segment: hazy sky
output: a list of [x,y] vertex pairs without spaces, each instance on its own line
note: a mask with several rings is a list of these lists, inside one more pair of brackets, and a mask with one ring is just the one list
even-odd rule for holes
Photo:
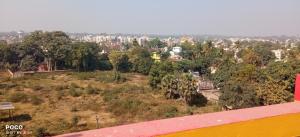
[[274,35],[300,35],[300,0],[0,0],[0,31],[5,31],[22,30],[26,31],[41,30],[61,30],[69,32],[116,33],[136,33],[159,34],[209,34],[232,35],[255,35],[259,36]]

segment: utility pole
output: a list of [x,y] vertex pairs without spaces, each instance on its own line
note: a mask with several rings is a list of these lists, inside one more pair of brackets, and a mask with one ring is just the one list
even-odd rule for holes
[[99,126],[99,118],[97,114],[96,116],[96,127],[98,130]]

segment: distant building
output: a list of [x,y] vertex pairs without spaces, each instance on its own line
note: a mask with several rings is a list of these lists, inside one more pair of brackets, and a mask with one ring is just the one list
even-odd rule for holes
[[156,53],[158,52],[153,52],[151,57],[154,61],[155,62],[160,62],[161,60],[160,54]]
[[[171,56],[172,54],[177,55],[179,55],[182,51],[182,47],[173,47],[171,52],[170,51]],[[172,51],[174,53],[171,53]]]
[[271,51],[275,54],[276,60],[274,61],[282,61],[282,54],[283,50],[282,49],[276,49],[278,50],[273,50]]

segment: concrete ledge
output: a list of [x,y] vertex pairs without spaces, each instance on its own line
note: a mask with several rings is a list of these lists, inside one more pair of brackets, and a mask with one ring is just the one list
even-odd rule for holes
[[296,102],[267,106],[258,107],[236,110],[228,111],[198,115],[189,116],[167,119],[145,122],[120,126],[99,129],[67,134],[56,136],[59,137],[149,137],[161,135],[183,131],[196,129],[227,124],[234,123],[251,120],[264,118],[283,115],[286,114],[300,113],[300,102]]

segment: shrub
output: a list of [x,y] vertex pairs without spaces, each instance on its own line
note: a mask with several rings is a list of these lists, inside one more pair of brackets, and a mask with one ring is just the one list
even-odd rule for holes
[[98,92],[99,91],[95,88],[94,88],[90,85],[89,84],[85,90],[87,94],[97,94]]
[[30,98],[31,103],[34,105],[38,105],[42,103],[43,101],[41,98],[36,95],[32,95]]
[[15,83],[9,83],[5,84],[0,84],[0,88],[3,89],[9,90],[9,89],[19,86]]
[[77,89],[71,87],[69,91],[69,94],[74,97],[78,97],[81,96],[82,93],[80,93],[82,92]]
[[92,78],[95,78],[95,73],[93,72],[81,72],[79,73],[75,73],[75,76],[80,80],[88,80]]
[[57,91],[60,91],[66,89],[68,89],[68,86],[66,85],[59,85],[55,87],[56,92]]
[[39,91],[43,89],[43,87],[39,85],[36,85],[31,88],[35,91]]
[[73,116],[71,120],[72,127],[73,125],[74,127],[77,126],[78,122],[79,122],[80,118],[79,116]]
[[120,92],[119,90],[107,90],[103,92],[102,95],[105,102],[107,102],[115,100],[119,98],[118,96]]
[[59,99],[63,99],[61,98],[65,95],[63,91],[57,91],[56,94],[56,98]]
[[167,118],[174,117],[177,115],[178,111],[177,107],[168,105],[164,105],[160,107],[159,107],[158,111],[158,115],[162,115]]
[[126,81],[126,78],[122,76],[118,71],[117,74],[116,72],[114,78],[115,76],[114,80],[115,78],[115,82],[120,83],[122,83]]
[[10,93],[9,100],[12,102],[27,102],[28,100],[28,95],[24,93],[20,92],[16,92],[11,94]]
[[118,116],[126,114],[129,114],[130,116],[134,116],[138,114],[140,113],[138,112],[142,112],[144,111],[148,108],[146,103],[142,102],[141,100],[130,98],[124,98],[126,99],[117,100],[113,101],[109,106],[109,111],[113,113]]
[[79,88],[80,86],[75,83],[71,83],[70,86],[70,88]]
[[40,127],[36,129],[35,128],[34,135],[36,137],[43,137],[47,136],[47,132],[45,128],[41,127]]

